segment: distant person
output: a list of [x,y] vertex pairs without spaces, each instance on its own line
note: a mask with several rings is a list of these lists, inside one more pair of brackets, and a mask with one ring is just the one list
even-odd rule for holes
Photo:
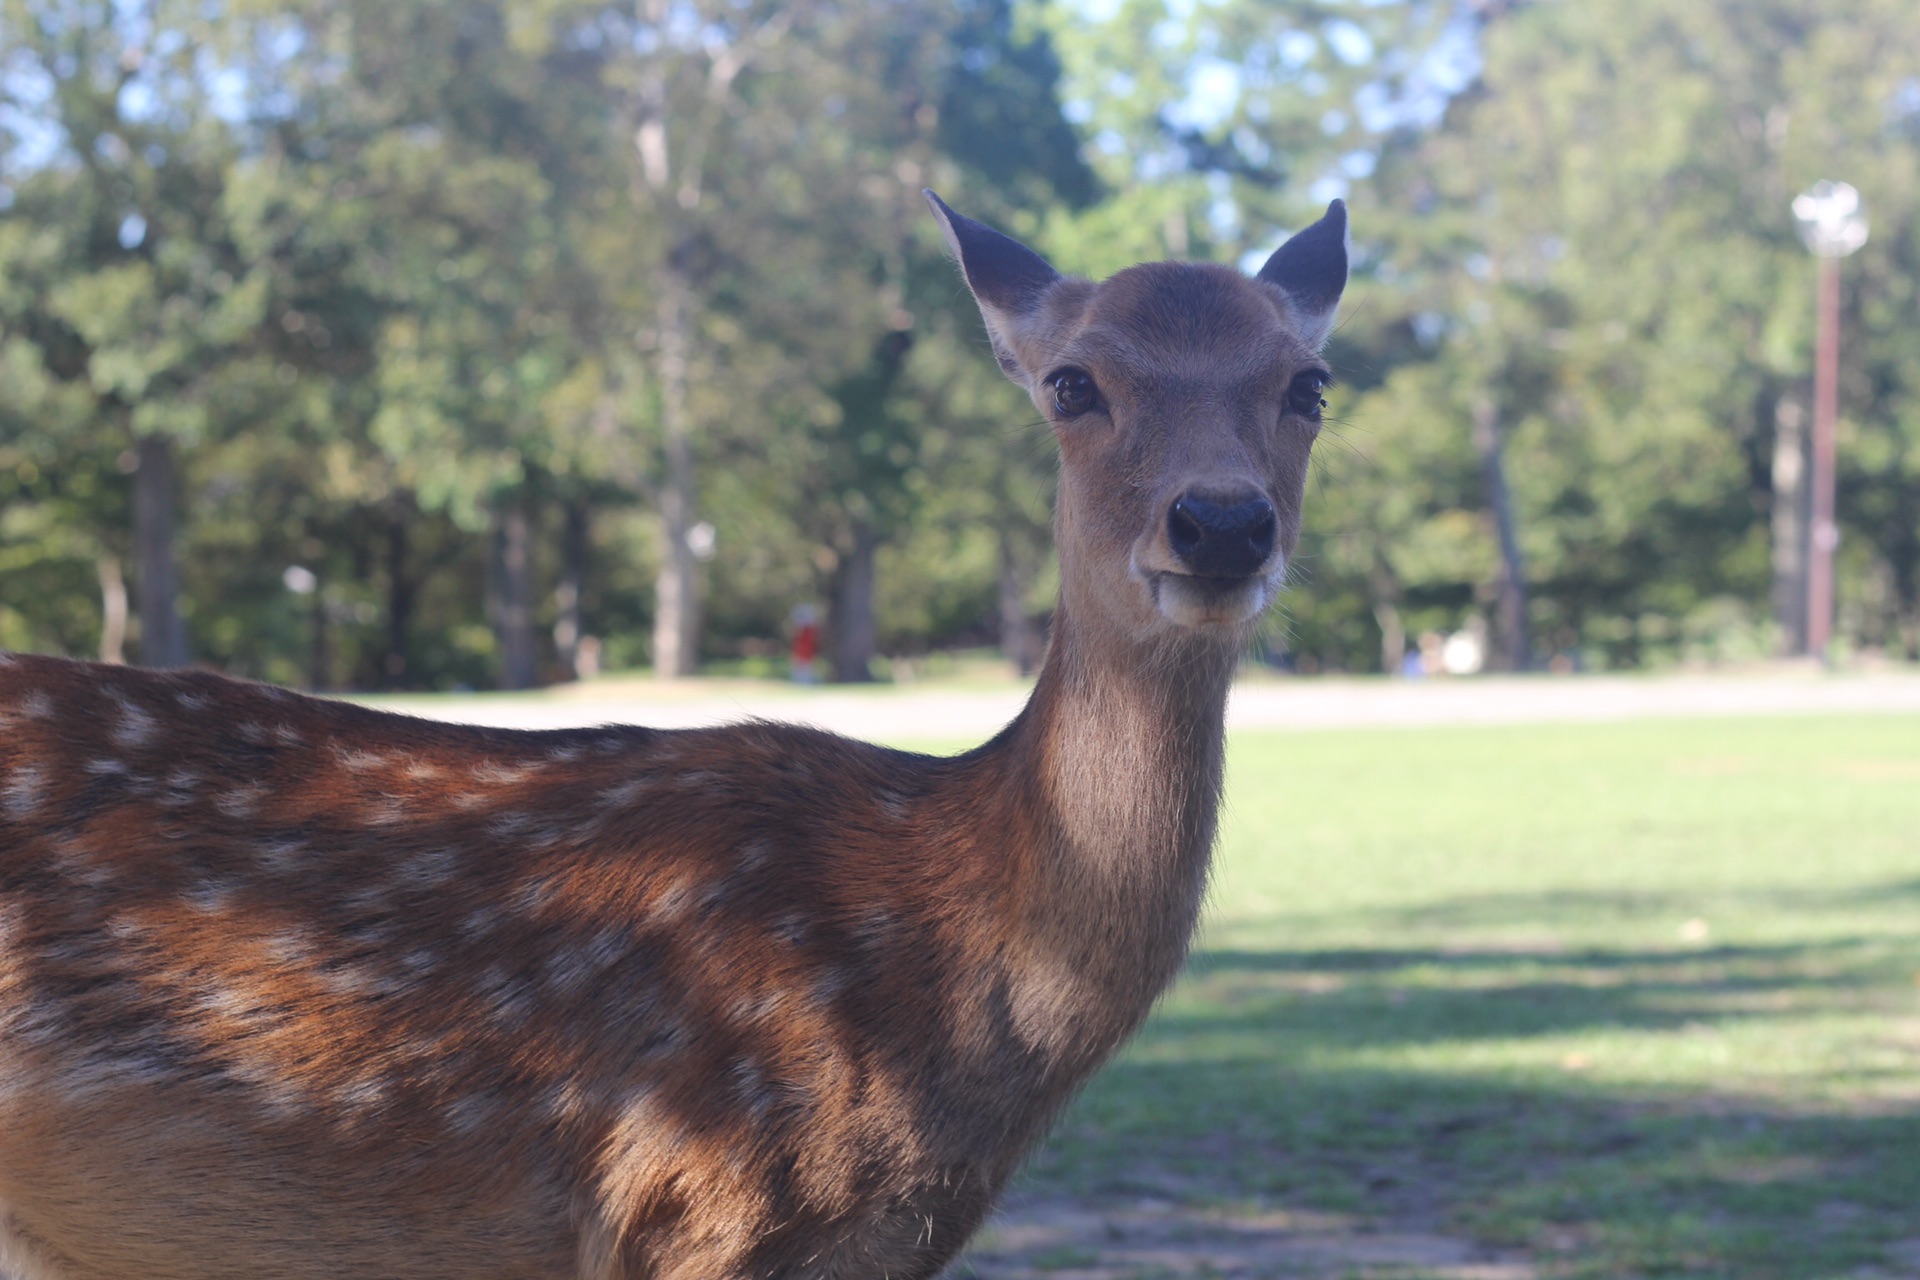
[[795,683],[809,684],[818,683],[818,661],[820,630],[813,605],[803,603],[795,607],[792,614],[791,678]]
[[1421,674],[1425,676],[1435,676],[1447,674],[1443,658],[1445,636],[1436,631],[1425,631],[1419,637],[1418,658]]

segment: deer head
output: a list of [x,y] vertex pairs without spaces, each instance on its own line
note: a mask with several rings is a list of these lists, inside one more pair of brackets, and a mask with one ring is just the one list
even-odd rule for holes
[[1079,626],[1104,627],[1142,640],[1194,638],[1237,644],[1282,587],[1300,532],[1304,486],[1330,372],[1319,357],[1347,277],[1346,210],[1336,199],[1321,219],[1282,245],[1252,279],[1219,265],[1165,262],[1133,266],[1100,283],[1061,275],[1023,244],[951,210],[930,190],[927,196],[979,306],[998,362],[1052,425],[1063,458],[1057,514],[1063,606]]

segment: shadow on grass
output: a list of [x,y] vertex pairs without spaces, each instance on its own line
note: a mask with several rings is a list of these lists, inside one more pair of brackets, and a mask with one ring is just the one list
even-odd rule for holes
[[1154,1035],[1167,1042],[1216,1043],[1233,1039],[1270,1045],[1282,1053],[1430,1041],[1560,1035],[1599,1028],[1638,1031],[1678,1031],[1815,1009],[1838,1012],[1883,1007],[1917,963],[1912,950],[1876,940],[1829,940],[1811,944],[1664,950],[1588,950],[1548,953],[1461,949],[1282,951],[1211,950],[1197,954],[1188,970],[1197,994],[1156,1021]]
[[1645,891],[1607,891],[1575,890],[1464,895],[1395,911],[1370,911],[1367,918],[1374,924],[1444,930],[1457,930],[1520,926],[1551,927],[1561,923],[1591,924],[1596,921],[1670,919],[1676,923],[1698,914],[1704,905],[1771,914],[1850,913],[1896,909],[1920,903],[1920,879],[1903,879],[1833,888],[1802,886],[1761,888],[1703,887],[1684,894]]
[[[1920,1105],[1882,1102],[1871,1108],[1740,1096],[1696,1076],[1659,1090],[1613,1087],[1586,1074],[1501,1057],[1498,1044],[1474,1058],[1473,1043],[1609,1029],[1681,1036],[1730,1020],[1779,1019],[1783,1053],[1809,1013],[1883,1007],[1913,1035],[1913,948],[1859,940],[1804,945],[1535,955],[1447,950],[1214,951],[1195,956],[1192,985],[1153,1021],[1135,1050],[1100,1076],[1029,1174],[1035,1189],[1098,1198],[1258,1199],[1370,1215],[1471,1233],[1488,1243],[1531,1250],[1549,1274],[1577,1276],[1701,1276],[1809,1280],[1886,1266],[1890,1244],[1920,1236]],[[1425,1041],[1465,1044],[1467,1055],[1434,1072],[1365,1063],[1366,1053]]]

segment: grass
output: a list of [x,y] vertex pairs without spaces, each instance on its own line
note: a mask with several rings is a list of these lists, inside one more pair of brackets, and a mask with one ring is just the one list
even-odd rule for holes
[[1542,1275],[1787,1278],[1888,1274],[1920,1241],[1920,722],[1893,716],[1243,734],[1233,741],[1220,863],[1208,924],[1188,973],[1132,1048],[1094,1082],[1026,1176],[1029,1191],[1098,1200],[1146,1196],[1333,1210],[1453,1232],[1529,1254]]

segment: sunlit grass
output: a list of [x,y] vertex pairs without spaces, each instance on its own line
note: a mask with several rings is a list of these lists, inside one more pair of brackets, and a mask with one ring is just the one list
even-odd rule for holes
[[1146,1193],[1226,1203],[1251,1199],[1429,1222],[1532,1253],[1544,1275],[1818,1277],[1888,1265],[1888,1246],[1920,1235],[1920,723],[1900,718],[1842,717],[1466,729],[1253,733],[1235,737],[1214,907],[1190,971],[1134,1047],[1093,1084],[1029,1174],[1032,1188],[1098,1198]]

